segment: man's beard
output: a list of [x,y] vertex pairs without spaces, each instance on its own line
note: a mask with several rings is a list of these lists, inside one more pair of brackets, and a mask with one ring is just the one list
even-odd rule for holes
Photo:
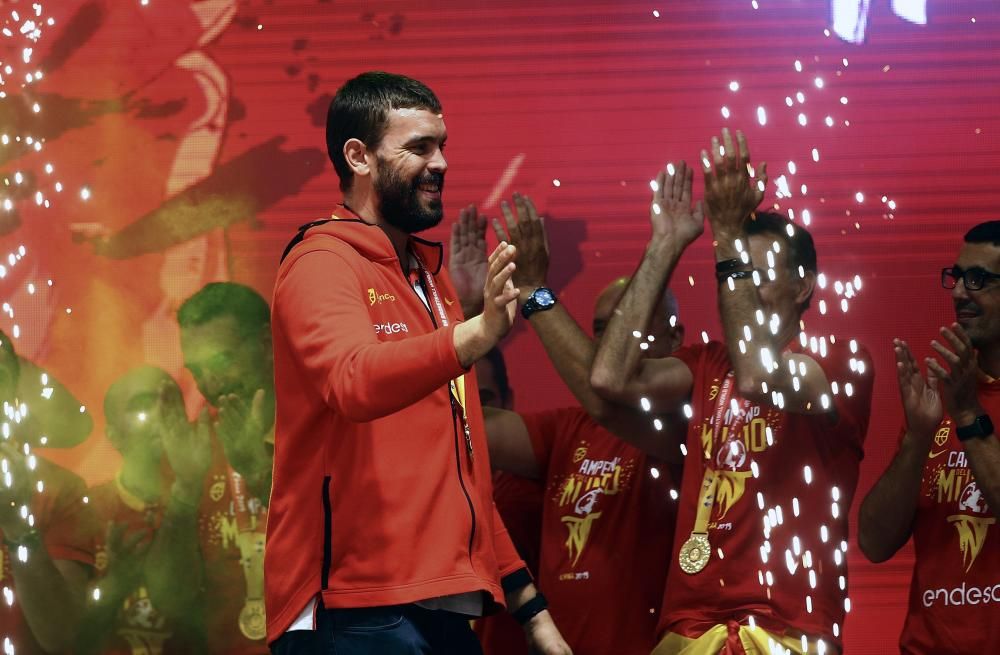
[[419,196],[419,185],[424,184],[435,184],[443,192],[444,178],[443,173],[430,173],[415,178],[409,182],[403,179],[391,164],[379,159],[379,174],[374,181],[374,189],[379,201],[381,217],[390,225],[408,234],[417,233],[434,227],[440,223],[443,218],[443,207],[440,199],[431,201],[426,208],[421,202]]

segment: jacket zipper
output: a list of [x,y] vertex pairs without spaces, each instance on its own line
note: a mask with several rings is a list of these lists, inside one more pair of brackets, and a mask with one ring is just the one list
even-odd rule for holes
[[[456,402],[449,390],[449,398],[452,410],[452,418],[457,472],[460,486],[470,511],[471,527],[468,545],[468,553],[470,564],[472,566],[472,552],[477,524],[474,506],[464,480],[462,469],[460,441],[455,421],[460,421],[460,409],[456,407]],[[427,313],[435,329],[439,328],[437,321],[433,313],[410,283],[409,279],[404,275],[402,269],[399,270],[405,282],[417,297]],[[418,278],[418,284],[424,285]],[[424,293],[428,293],[425,288]]]
[[453,397],[451,401],[453,413],[452,419],[453,425],[455,452],[457,470],[459,482],[469,508],[471,519],[471,527],[468,546],[470,565],[472,565],[472,553],[477,524],[474,506],[466,486],[462,472],[460,439],[455,424],[458,419],[457,410]]
[[323,555],[321,575],[322,585],[322,590],[327,590],[329,585],[329,578],[332,560],[332,513],[329,493],[331,480],[331,476],[327,475],[323,477],[322,490],[323,498],[322,496],[324,519],[324,534]]

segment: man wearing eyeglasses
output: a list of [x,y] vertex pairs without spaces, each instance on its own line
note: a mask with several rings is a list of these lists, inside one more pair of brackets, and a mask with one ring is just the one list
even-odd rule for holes
[[859,546],[873,563],[891,558],[913,536],[916,555],[908,613],[900,641],[902,653],[949,652],[954,654],[1000,652],[1000,622],[995,620],[1000,597],[1000,531],[996,525],[1000,507],[1000,445],[991,418],[1000,416],[1000,220],[975,225],[966,235],[956,265],[942,270],[942,285],[951,291],[957,322],[940,329],[941,339],[930,342],[940,359],[927,357],[925,377],[905,341],[894,340],[897,370],[905,421],[896,457],[862,503],[860,513]]

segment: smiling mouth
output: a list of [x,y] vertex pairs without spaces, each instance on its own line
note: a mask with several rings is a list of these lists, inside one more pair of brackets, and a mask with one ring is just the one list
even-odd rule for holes
[[976,318],[980,316],[980,312],[974,310],[968,309],[956,309],[956,318],[959,320],[968,320]]

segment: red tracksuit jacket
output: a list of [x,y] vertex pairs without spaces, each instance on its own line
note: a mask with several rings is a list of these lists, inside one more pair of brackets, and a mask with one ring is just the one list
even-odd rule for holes
[[[389,239],[380,228],[363,223],[341,207],[333,220],[302,231],[301,242],[289,247],[278,272],[272,306],[272,328],[277,402],[273,486],[269,507],[265,565],[268,642],[278,639],[314,595],[321,594],[324,607],[360,607],[408,603],[438,596],[481,590],[503,605],[503,587],[515,588],[530,580],[493,505],[488,450],[474,373],[463,369],[453,347],[453,326],[463,319],[459,302],[442,263],[442,245],[411,239],[413,249],[434,276],[451,324],[441,328],[405,277]],[[464,374],[474,457],[469,456],[459,414],[454,411],[448,383]]]

